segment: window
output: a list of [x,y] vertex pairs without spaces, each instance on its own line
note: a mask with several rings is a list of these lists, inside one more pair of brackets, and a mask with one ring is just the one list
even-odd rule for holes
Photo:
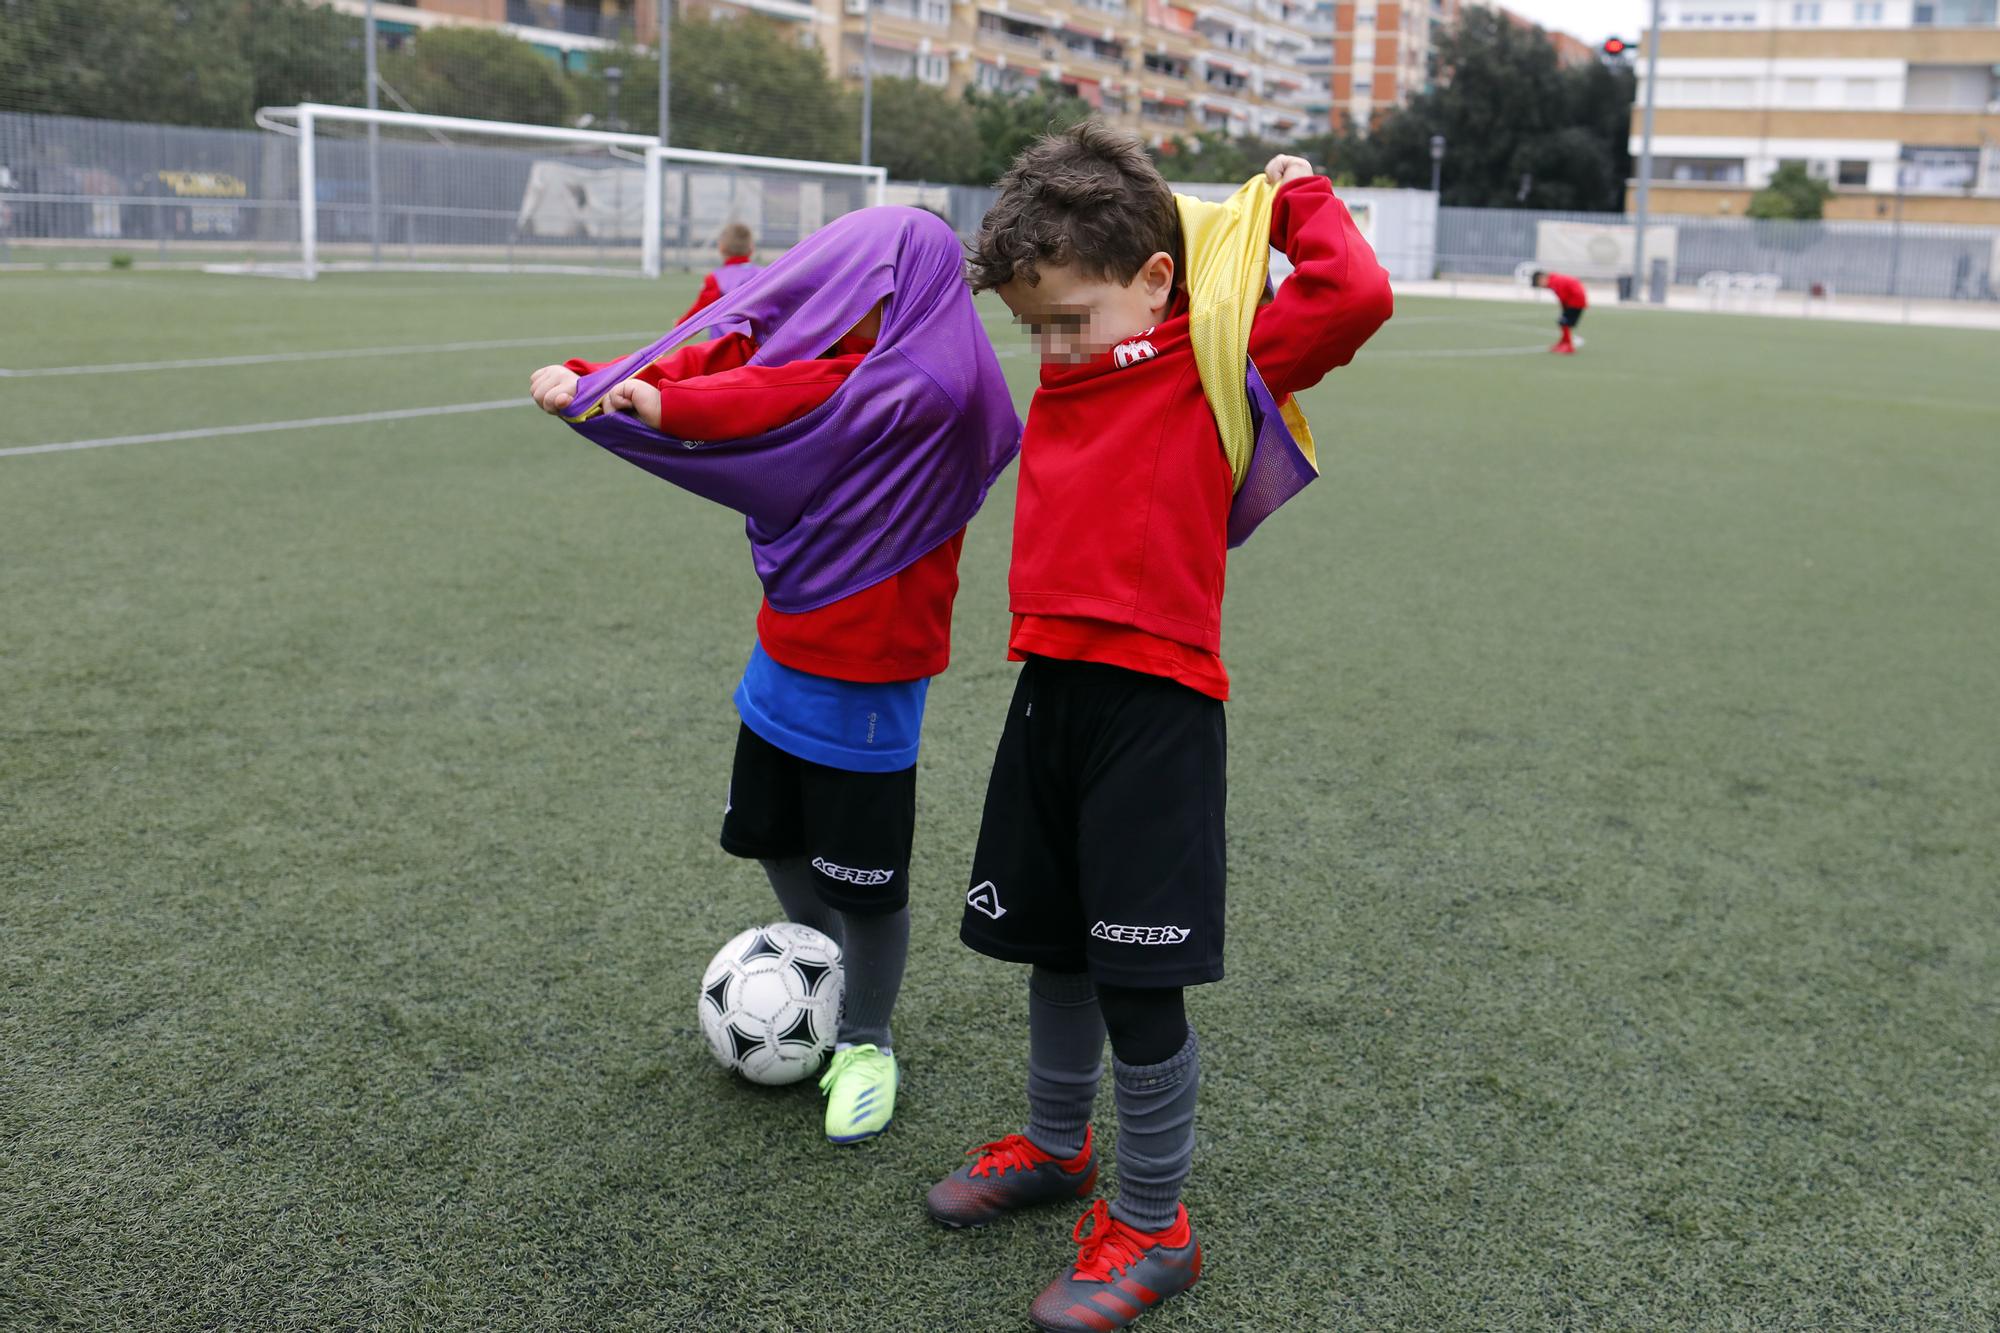
[[1916,190],[1970,190],[1977,179],[1980,149],[1975,148],[1905,148],[1901,170],[1904,188]]
[[1864,187],[1868,184],[1869,164],[1866,160],[1841,160],[1838,165],[1837,176],[1837,184],[1844,186]]
[[1878,100],[1878,84],[1876,80],[1863,78],[1849,78],[1844,82],[1844,100],[1846,105],[1852,107],[1870,107],[1876,105]]
[[1816,80],[1808,78],[1787,78],[1782,81],[1781,90],[1781,103],[1786,106],[1810,107],[1816,102]]
[[1809,3],[1793,3],[1792,8],[1792,22],[1802,24],[1816,24],[1822,21],[1822,4],[1815,2]]
[[1857,25],[1880,24],[1884,21],[1884,3],[1855,3],[1853,7],[1854,13],[1854,21]]
[[918,62],[918,76],[921,81],[933,85],[943,85],[949,82],[949,62],[947,57],[942,55],[921,55]]

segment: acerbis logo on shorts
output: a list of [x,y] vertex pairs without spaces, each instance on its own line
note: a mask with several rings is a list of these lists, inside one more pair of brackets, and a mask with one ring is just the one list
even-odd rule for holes
[[1091,937],[1111,942],[1144,945],[1176,945],[1185,942],[1191,933],[1189,928],[1174,926],[1137,926],[1110,924],[1100,920],[1090,930]]
[[813,868],[829,878],[863,886],[877,886],[886,884],[894,878],[895,871],[891,869],[856,869],[836,865],[816,856],[811,863]]
[[967,892],[967,902],[969,906],[996,921],[1005,915],[1007,910],[999,901],[997,887],[993,881],[987,880],[975,886]]

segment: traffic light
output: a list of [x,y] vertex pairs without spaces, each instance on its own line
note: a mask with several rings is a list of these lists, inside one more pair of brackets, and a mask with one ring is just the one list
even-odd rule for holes
[[1629,44],[1621,38],[1613,36],[1605,40],[1602,47],[1603,53],[1609,57],[1621,57],[1627,54],[1630,49]]

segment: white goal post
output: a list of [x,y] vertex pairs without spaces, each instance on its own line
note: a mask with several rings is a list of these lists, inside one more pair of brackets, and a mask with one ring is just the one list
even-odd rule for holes
[[[779,252],[840,213],[886,201],[887,173],[882,167],[665,147],[646,135],[306,103],[258,111],[260,128],[297,139],[292,187],[298,214],[296,263],[285,267],[286,275],[311,279],[332,270],[427,269],[662,274],[670,251],[681,263],[702,262],[722,222],[744,221],[760,234],[760,249]],[[330,151],[341,165],[329,173]]]

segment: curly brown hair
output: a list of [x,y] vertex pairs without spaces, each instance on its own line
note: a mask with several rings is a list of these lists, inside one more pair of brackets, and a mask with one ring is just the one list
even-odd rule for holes
[[1136,137],[1089,119],[1063,132],[1045,136],[1021,153],[999,182],[999,197],[985,215],[967,267],[974,290],[991,290],[1017,278],[1036,285],[1040,264],[1076,264],[1086,276],[1129,283],[1153,254],[1165,252],[1174,258],[1176,277],[1180,270],[1180,236],[1177,210],[1171,190]]

